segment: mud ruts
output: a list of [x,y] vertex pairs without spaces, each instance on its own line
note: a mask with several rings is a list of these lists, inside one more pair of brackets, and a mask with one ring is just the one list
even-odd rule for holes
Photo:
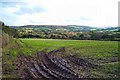
[[[18,72],[19,77],[29,79],[29,80],[34,78],[38,79],[36,78],[41,78],[54,80],[58,79],[59,80],[70,80],[68,79],[72,80],[71,79],[75,80],[81,78],[81,75],[78,73],[79,71],[74,70],[73,67],[78,66],[76,67],[81,66],[86,66],[88,67],[93,66],[91,67],[95,66],[90,63],[88,63],[88,62],[81,59],[76,58],[69,56],[69,57],[65,59],[64,57],[59,57],[61,56],[57,57],[55,54],[55,53],[58,54],[56,53],[60,50],[56,51],[55,51],[48,53],[43,52],[37,53],[36,57],[37,55],[36,59],[34,59],[30,57],[23,55],[23,54],[19,56],[20,62],[18,65],[19,66],[18,69],[19,69],[20,66],[22,69],[21,68],[19,72],[18,70]],[[71,63],[73,64],[75,65],[71,65]],[[79,64],[81,63],[82,65]]]

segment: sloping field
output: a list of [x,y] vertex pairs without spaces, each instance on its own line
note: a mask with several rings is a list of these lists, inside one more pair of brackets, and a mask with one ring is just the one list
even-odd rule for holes
[[[60,79],[79,78],[116,78],[120,75],[118,69],[118,63],[119,65],[118,58],[118,53],[119,55],[118,48],[118,42],[114,41],[104,41],[84,40],[74,40],[46,39],[20,39],[16,40],[13,40],[14,46],[7,46],[13,48],[8,48],[11,50],[5,49],[8,50],[7,53],[3,54],[3,56],[5,60],[3,60],[4,66],[4,72],[3,72],[5,76],[9,76],[9,77],[13,76],[14,78],[18,77],[23,78],[45,78],[50,79],[48,78],[55,79]],[[8,75],[12,73],[13,75]],[[8,67],[11,66],[13,67]]]
[[[29,50],[25,49],[26,50],[26,54],[27,52],[28,50],[28,55],[31,52],[43,50],[46,49],[48,50],[46,51],[50,51],[61,48],[62,47],[64,47],[69,50],[66,51],[70,54],[71,53],[73,53],[71,54],[76,53],[81,56],[85,56],[100,57],[98,58],[102,57],[100,58],[104,57],[117,56],[118,54],[118,42],[116,41],[117,42],[113,41],[101,41],[85,40],[63,40],[47,39],[21,39],[22,42],[29,46]],[[31,46],[32,50],[30,51],[30,48]]]
[[[69,61],[70,60],[75,63],[77,64],[81,64],[81,62],[77,61],[78,60],[80,59],[78,58],[89,61],[90,63],[92,62],[97,63],[97,65],[101,66],[100,68],[96,69],[92,69],[89,74],[90,74],[95,77],[112,77],[110,76],[114,77],[118,77],[118,52],[119,54],[118,49],[118,42],[112,41],[101,41],[85,40],[66,40],[44,39],[21,39],[21,44],[24,44],[28,46],[28,48],[25,47],[23,50],[25,55],[32,55],[37,53],[38,52],[45,50],[46,53],[49,53],[50,51],[59,50],[60,48],[64,48],[65,50],[62,55],[63,56],[61,57],[66,57],[71,55],[75,55],[78,57],[72,57],[74,58],[70,57],[72,58],[69,57]],[[61,54],[58,54],[59,52],[54,56],[61,56]],[[83,73],[79,71],[82,76],[84,74],[84,70]],[[84,64],[86,64],[87,63],[82,63]]]

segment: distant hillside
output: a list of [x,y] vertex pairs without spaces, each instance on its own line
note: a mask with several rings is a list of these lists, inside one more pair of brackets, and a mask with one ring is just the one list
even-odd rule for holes
[[104,29],[100,29],[98,30],[107,31],[120,31],[120,28],[118,27],[109,27]]
[[31,28],[35,30],[43,30],[48,31],[46,30],[50,31],[49,30],[53,31],[57,30],[68,31],[73,31],[77,32],[82,31],[89,31],[93,29],[96,29],[88,26],[86,26],[72,25],[26,25],[24,26],[11,26],[12,28],[16,28],[20,29],[25,28]]
[[24,26],[9,26],[12,28],[20,29],[29,28],[33,30],[44,31],[59,31],[57,30],[62,31],[68,31],[79,32],[83,31],[81,32],[86,31],[91,31],[95,30],[100,31],[118,31],[118,27],[114,27],[102,28],[97,28],[88,26],[76,25],[26,25]]

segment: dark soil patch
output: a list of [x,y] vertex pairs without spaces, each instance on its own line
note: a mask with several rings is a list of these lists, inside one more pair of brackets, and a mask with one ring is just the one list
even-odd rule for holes
[[[71,56],[72,55],[65,57],[63,57],[65,50],[66,49],[62,48],[61,49],[49,52],[49,53],[44,52],[46,51],[42,51],[38,53],[37,53],[35,58],[29,57],[31,56],[26,56],[22,54],[18,56],[18,60],[19,60],[17,64],[16,64],[17,66],[16,71],[17,69],[18,77],[23,78],[29,79],[34,78],[51,79],[55,80],[57,79],[62,80],[75,79],[82,78],[86,78],[90,76],[89,74],[85,75],[87,74],[81,74],[82,72],[80,74],[80,71],[84,71],[84,72],[88,73],[89,69],[94,68],[96,68],[98,65],[93,64],[89,62],[88,61],[81,58],[78,58],[77,55]],[[56,54],[59,54],[59,56],[56,56]],[[86,69],[86,70],[83,69],[87,68]]]

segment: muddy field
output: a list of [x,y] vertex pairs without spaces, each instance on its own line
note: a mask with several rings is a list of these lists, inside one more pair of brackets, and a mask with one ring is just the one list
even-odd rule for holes
[[37,54],[34,58],[29,56],[26,56],[22,54],[18,56],[19,60],[19,61],[17,65],[17,73],[20,78],[25,78],[29,79],[34,78],[53,79],[58,79],[63,80],[70,79],[87,78],[93,78],[95,77],[90,74],[90,70],[94,68],[95,69],[99,67],[94,61],[94,63],[89,61],[89,60],[76,57],[78,56],[76,55],[68,55],[63,57],[63,55],[65,52],[64,48],[61,48],[61,49],[49,52],[49,53],[44,52],[46,51],[42,51],[38,53]]

